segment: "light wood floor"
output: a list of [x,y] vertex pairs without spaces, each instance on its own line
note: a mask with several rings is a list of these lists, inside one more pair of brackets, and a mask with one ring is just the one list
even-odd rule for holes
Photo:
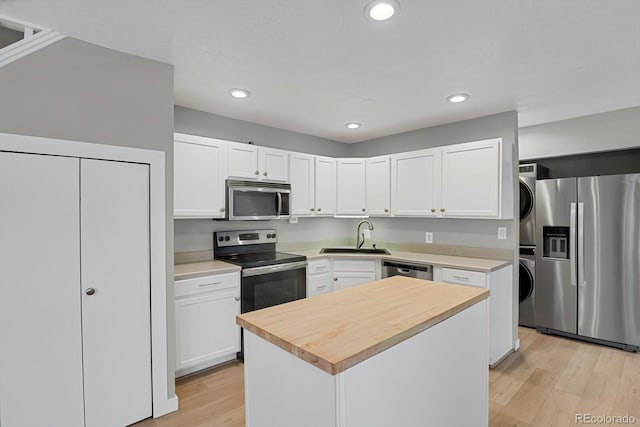
[[[569,339],[541,334],[530,328],[519,328],[521,349],[508,357],[495,369],[490,370],[490,426],[575,426],[575,413],[588,413],[594,415],[632,415],[636,417],[636,424],[640,426],[640,355]],[[156,420],[146,420],[134,426],[139,427],[244,427],[243,365],[235,363],[177,381],[176,391],[180,399],[180,411]]]

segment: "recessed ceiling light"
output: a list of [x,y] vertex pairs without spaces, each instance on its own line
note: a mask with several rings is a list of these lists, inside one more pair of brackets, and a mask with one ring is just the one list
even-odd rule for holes
[[447,100],[452,103],[458,103],[466,101],[469,97],[469,95],[467,94],[462,93],[458,94],[453,94],[447,97]]
[[398,2],[394,0],[376,0],[369,3],[365,8],[365,15],[368,19],[376,21],[383,21],[388,19],[395,15],[400,9],[400,6]]
[[250,96],[250,92],[247,90],[239,88],[229,89],[229,93],[232,97],[241,99],[246,98]]
[[351,129],[357,129],[361,127],[361,124],[359,123],[350,122],[345,124],[346,128]]

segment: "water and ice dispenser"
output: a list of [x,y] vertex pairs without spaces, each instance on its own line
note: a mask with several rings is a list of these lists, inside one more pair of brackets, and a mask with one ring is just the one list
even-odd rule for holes
[[570,227],[543,226],[543,241],[542,254],[543,258],[564,259],[570,259],[571,254],[569,250],[570,244]]

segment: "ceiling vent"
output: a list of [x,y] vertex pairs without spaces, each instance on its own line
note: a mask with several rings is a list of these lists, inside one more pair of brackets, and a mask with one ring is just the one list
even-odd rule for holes
[[64,35],[47,28],[41,26],[28,23],[2,15],[0,15],[0,68],[14,61],[49,45],[65,37]]

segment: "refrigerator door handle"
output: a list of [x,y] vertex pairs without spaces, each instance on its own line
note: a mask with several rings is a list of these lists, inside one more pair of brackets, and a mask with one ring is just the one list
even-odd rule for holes
[[582,287],[585,286],[584,261],[584,203],[579,201],[578,206],[578,221],[577,252],[578,258],[577,262],[578,264],[578,275],[577,280],[578,286]]
[[577,275],[576,258],[577,249],[576,232],[576,203],[572,202],[570,205],[570,222],[569,239],[571,243],[570,252],[570,268],[571,286],[577,286],[578,280],[576,276]]

